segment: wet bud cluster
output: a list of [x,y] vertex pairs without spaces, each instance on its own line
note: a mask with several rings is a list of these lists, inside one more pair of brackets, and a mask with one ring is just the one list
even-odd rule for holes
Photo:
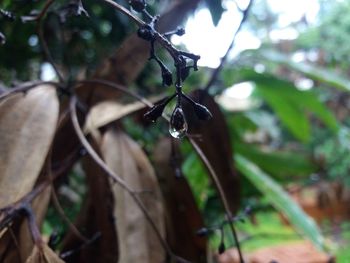
[[192,68],[194,72],[198,70],[197,63],[200,57],[191,53],[179,50],[174,47],[173,46],[168,39],[170,36],[175,34],[181,36],[185,34],[185,30],[181,27],[177,27],[175,30],[162,34],[161,34],[155,29],[159,16],[152,16],[147,12],[145,0],[130,0],[129,3],[132,9],[145,15],[150,21],[140,26],[137,33],[139,37],[146,41],[150,42],[150,60],[155,60],[158,64],[161,70],[162,84],[165,86],[169,86],[173,85],[173,74],[155,53],[155,42],[159,41],[165,48],[174,60],[174,64],[176,69],[176,79],[175,86],[176,90],[173,95],[155,104],[144,116],[148,120],[154,122],[161,116],[166,106],[173,98],[177,98],[176,106],[173,111],[170,120],[169,133],[175,138],[182,138],[187,134],[188,124],[182,106],[182,98],[185,98],[191,104],[198,119],[203,120],[208,120],[213,117],[209,110],[205,106],[195,102],[182,92],[182,83],[190,74]]

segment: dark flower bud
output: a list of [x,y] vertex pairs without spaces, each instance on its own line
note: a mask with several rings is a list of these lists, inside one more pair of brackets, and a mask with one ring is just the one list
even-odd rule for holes
[[191,66],[190,68],[190,66],[186,66],[186,67],[181,68],[181,73],[180,71],[181,76],[181,80],[184,81],[189,75]]
[[146,4],[145,0],[132,0],[130,1],[129,2],[129,3],[133,9],[137,12],[141,12],[146,8]]
[[154,40],[155,36],[153,31],[151,27],[147,25],[144,26],[139,28],[137,32],[138,36],[143,39],[147,41],[151,41]]
[[176,35],[181,36],[185,34],[185,29],[182,27],[178,27],[176,31]]
[[0,44],[2,45],[6,43],[6,38],[0,31]]
[[201,237],[205,237],[208,236],[209,232],[210,231],[206,228],[203,228],[199,229],[196,233],[197,235]]
[[224,242],[221,242],[218,248],[218,253],[220,254],[224,253],[226,248],[225,249],[225,245]]
[[212,118],[212,114],[211,113],[208,109],[208,108],[203,105],[199,104],[200,103],[196,103],[194,104],[193,105],[194,111],[198,119],[208,121],[206,120],[210,120]]
[[149,121],[154,122],[161,116],[163,112],[166,105],[165,103],[160,103],[162,104],[157,104],[155,105],[148,111],[144,114],[144,118]]
[[173,81],[172,77],[172,73],[166,68],[162,68],[162,77],[163,85],[170,86],[172,85]]

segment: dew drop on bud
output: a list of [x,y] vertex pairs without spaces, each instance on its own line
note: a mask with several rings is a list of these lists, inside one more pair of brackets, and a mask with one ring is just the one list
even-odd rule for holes
[[176,107],[172,114],[170,121],[169,131],[172,137],[173,136],[175,138],[181,138],[185,136],[187,131],[188,127],[183,111],[180,107]]

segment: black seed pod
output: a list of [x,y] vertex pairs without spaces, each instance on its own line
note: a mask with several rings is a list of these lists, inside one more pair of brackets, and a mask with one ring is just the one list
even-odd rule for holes
[[206,120],[210,120],[212,118],[212,114],[211,113],[208,109],[208,108],[203,105],[199,104],[200,103],[196,103],[194,104],[193,105],[194,111],[198,119],[208,121]]
[[181,36],[185,34],[185,29],[182,27],[178,27],[176,31],[176,35]]
[[184,81],[189,75],[191,66],[190,68],[190,66],[186,66],[186,67],[181,68],[181,73],[180,71],[181,76],[181,80]]
[[129,2],[130,6],[136,11],[138,12],[142,12],[146,7],[146,3],[145,0],[132,0],[130,1]]
[[224,242],[221,242],[218,248],[218,253],[220,254],[224,253],[226,249],[225,246]]
[[149,121],[154,122],[161,116],[163,112],[166,105],[165,103],[161,103],[161,104],[154,105],[151,109],[144,114],[144,118]]
[[172,85],[173,81],[172,77],[172,73],[166,68],[162,68],[162,77],[163,85],[170,86]]
[[197,235],[201,237],[205,237],[209,234],[209,230],[206,228],[203,228],[199,229],[196,233]]
[[151,27],[147,25],[144,26],[139,28],[137,32],[138,36],[143,39],[147,41],[151,41],[155,39],[155,36],[153,31]]

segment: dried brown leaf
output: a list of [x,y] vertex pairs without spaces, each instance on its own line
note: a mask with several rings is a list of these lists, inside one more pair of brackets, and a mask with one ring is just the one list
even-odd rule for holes
[[52,141],[56,127],[58,116],[59,106],[55,88],[48,85],[42,85],[24,94],[16,94],[0,101],[0,147],[1,151],[0,160],[0,207],[3,207],[18,200],[31,190],[36,180],[43,165]]
[[142,102],[136,102],[128,104],[124,104],[118,103],[114,101],[104,101],[96,105],[90,110],[85,122],[84,131],[86,134],[90,133],[94,134],[100,128],[112,122],[120,119],[134,112],[146,107]]
[[154,151],[154,162],[161,188],[165,201],[166,218],[167,238],[169,244],[175,254],[193,262],[206,262],[207,250],[207,239],[196,235],[197,231],[204,226],[204,223],[200,212],[195,201],[192,191],[185,177],[176,178],[174,167],[171,166],[171,162],[174,161],[171,152],[171,139],[165,138],[160,140]]
[[[162,235],[165,236],[164,231],[164,215],[160,191],[154,171],[145,154],[137,143],[122,132],[111,128],[104,134],[101,144],[101,149],[102,155],[109,167],[117,174],[124,179],[129,186],[139,192],[140,197],[152,219]],[[114,214],[117,221],[117,229],[119,241],[119,262],[141,262],[158,263],[163,262],[165,255],[164,251],[155,233],[149,224],[144,215],[131,197],[117,185],[113,184],[113,191],[116,202],[114,210]]]
[[240,194],[239,179],[233,163],[233,151],[228,127],[225,118],[218,105],[210,95],[205,90],[197,90],[191,93],[191,97],[196,101],[198,101],[209,109],[213,116],[213,118],[207,121],[202,121],[198,120],[191,106],[192,105],[184,104],[185,108],[186,118],[189,124],[189,133],[194,135],[193,139],[206,157],[216,174],[210,176],[216,176],[219,182],[229,206],[231,214],[232,213],[236,212],[239,206],[240,200]]
[[46,244],[42,244],[42,246],[41,247],[35,246],[31,254],[26,261],[26,263],[63,263],[65,262],[61,259],[59,257],[56,253],[49,248]]

